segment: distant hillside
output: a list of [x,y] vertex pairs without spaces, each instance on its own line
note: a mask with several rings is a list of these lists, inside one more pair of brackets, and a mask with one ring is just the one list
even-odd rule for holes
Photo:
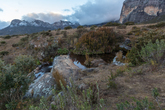
[[70,27],[75,28],[79,26],[79,23],[72,23],[69,21],[62,21],[62,20],[58,22],[56,22],[52,24],[38,20],[31,21],[31,22],[23,20],[22,21],[17,19],[13,20],[12,20],[11,24],[7,27],[1,30],[0,31],[0,35],[14,35],[25,34],[29,34],[38,32],[43,31],[52,30],[60,28],[62,29],[68,26],[72,26]]

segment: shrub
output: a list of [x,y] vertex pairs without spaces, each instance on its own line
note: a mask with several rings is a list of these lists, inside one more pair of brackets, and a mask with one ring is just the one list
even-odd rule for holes
[[116,27],[119,29],[126,29],[127,26],[125,25],[120,25]]
[[94,30],[97,26],[96,25],[92,25],[90,28],[90,30]]
[[65,30],[72,29],[72,27],[70,26],[68,26],[64,28]]
[[123,102],[125,103],[117,104],[117,110],[145,110],[154,109],[153,103],[148,101],[148,98],[147,97],[141,100],[138,100],[134,98],[133,99],[134,103],[130,103],[127,101]]
[[1,41],[0,43],[2,44],[6,44],[6,42],[5,41]]
[[135,23],[130,21],[123,24],[127,25],[134,25]]
[[33,69],[35,64],[35,63],[34,59],[30,56],[18,56],[15,60],[15,61],[14,65],[5,65],[5,64],[1,59],[0,62],[0,94],[1,94],[0,98],[4,100],[3,101],[0,106],[7,109],[15,109],[19,101],[23,99],[23,97],[25,94],[28,88],[28,86],[31,82],[31,77],[27,77],[27,75],[30,71],[29,70]]
[[19,55],[21,56],[16,57],[14,61],[15,66],[16,64],[16,68],[18,68],[18,69],[26,74],[30,73],[34,68],[35,70],[36,63],[35,59],[31,56],[23,55]]
[[139,54],[142,59],[146,62],[152,64],[156,64],[160,65],[162,56],[163,56],[165,49],[165,43],[163,39],[162,39],[160,42],[157,38],[156,43],[152,43],[151,40],[147,43],[149,44],[144,45],[144,48],[143,46]]
[[127,33],[127,35],[134,35],[132,34],[134,33],[131,32]]
[[150,28],[160,28],[165,26],[165,22],[163,21],[164,22],[160,22],[154,25],[147,26]]
[[78,41],[75,45],[76,49],[75,47],[74,53],[78,54],[82,54],[85,55],[85,53],[93,54],[97,54],[108,53],[112,52],[115,47],[116,43],[122,41],[123,39],[123,37],[117,36],[117,34],[112,30],[114,29],[108,28],[101,28],[96,31],[92,31],[84,34],[80,37]]
[[3,55],[8,55],[10,53],[7,51],[2,51],[1,50],[0,55],[5,56]]
[[151,40],[152,43],[155,43],[157,38],[160,42],[161,39],[164,39],[165,41],[165,35],[162,34],[162,32],[150,31],[148,33],[144,34],[142,34],[142,37],[140,37],[137,39],[129,53],[126,55],[127,60],[129,61],[134,65],[141,64],[139,63],[143,62],[142,58],[139,56],[138,52],[140,52],[143,46],[144,47],[147,43],[148,45],[148,41]]
[[60,31],[62,29],[60,28],[59,27],[57,31]]
[[28,41],[29,37],[27,36],[28,37],[24,37],[19,40],[23,42],[24,42]]
[[12,47],[18,47],[19,46],[18,42],[17,44],[12,44]]
[[77,29],[82,29],[84,27],[82,26],[78,26]]
[[[81,92],[82,91],[77,90],[75,84],[71,81],[70,80],[72,87],[66,86],[67,90],[65,88],[62,84],[61,82],[61,85],[63,93],[59,93],[58,96],[56,95],[56,91],[54,89],[53,92],[55,95],[56,96],[54,100],[54,104],[50,106],[52,107],[51,108],[59,110],[69,110],[74,108],[76,110],[88,110],[99,109],[101,110],[104,105],[104,100],[102,99],[100,99],[99,90],[99,88],[97,84],[90,84],[88,89]],[[43,98],[40,102],[39,106],[32,106],[31,105],[30,110],[43,110],[43,108],[47,109],[49,108],[48,106],[50,105],[46,105],[46,101],[44,101]]]
[[120,23],[110,22],[104,25],[107,26],[117,26],[122,25]]
[[65,48],[61,49],[62,48],[58,49],[57,53],[61,55],[65,55],[69,53],[69,50]]
[[13,36],[8,35],[3,37],[5,39],[9,39]]

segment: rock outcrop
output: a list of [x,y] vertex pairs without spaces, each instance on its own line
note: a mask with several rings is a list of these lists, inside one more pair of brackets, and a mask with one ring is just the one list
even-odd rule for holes
[[54,59],[52,71],[50,72],[55,73],[53,72],[58,71],[59,74],[62,75],[62,76],[67,83],[68,85],[70,81],[70,78],[75,81],[76,80],[78,80],[81,76],[80,77],[80,72],[79,72],[80,70],[73,62],[69,57],[68,55],[61,55],[63,56],[59,56]]
[[164,15],[165,13],[165,0],[125,0],[123,4],[122,10],[121,13],[119,22],[122,23],[124,23],[128,21],[132,21],[136,23],[139,23],[147,21],[152,19],[158,16]]

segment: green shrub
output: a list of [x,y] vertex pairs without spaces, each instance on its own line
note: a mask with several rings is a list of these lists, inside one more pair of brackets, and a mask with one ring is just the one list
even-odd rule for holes
[[57,53],[61,55],[65,55],[69,53],[69,50],[65,48],[61,49],[62,48],[58,49]]
[[84,27],[82,26],[78,26],[77,29],[82,29]]
[[117,26],[122,25],[120,23],[110,22],[104,25],[107,26]]
[[72,27],[70,26],[68,26],[64,28],[65,30],[72,29]]
[[12,65],[5,65],[5,64],[1,59],[0,62],[0,94],[1,94],[0,98],[4,100],[0,103],[1,104],[0,106],[5,109],[5,108],[8,109],[13,110],[15,109],[19,101],[22,100],[24,95],[28,88],[30,83],[31,83],[31,77],[27,77],[27,74],[32,71],[33,68],[34,70],[35,60],[30,56],[19,56],[15,59],[15,63]]
[[141,52],[142,47],[143,47],[147,44],[149,43],[147,42],[151,40],[152,43],[155,43],[157,38],[159,41],[163,39],[165,40],[165,35],[162,34],[162,32],[150,31],[148,33],[144,34],[143,33],[141,38],[140,36],[136,41],[136,42],[133,43],[133,46],[131,50],[129,50],[131,51],[127,53],[126,57],[128,61],[134,65],[140,64],[140,63],[144,62],[140,56],[139,55],[140,50]]
[[151,40],[147,43],[149,44],[144,45],[144,47],[142,47],[141,51],[139,53],[140,56],[144,61],[153,65],[157,64],[160,65],[162,56],[163,56],[165,49],[165,43],[163,39],[162,39],[160,42],[157,38],[156,43],[152,43]]
[[8,55],[10,53],[7,51],[2,51],[1,50],[0,55],[5,56],[3,55]]
[[141,100],[138,100],[134,98],[133,99],[134,103],[130,103],[127,101],[123,102],[125,103],[117,104],[117,110],[145,110],[154,109],[153,103],[148,101],[148,98],[147,97]]
[[120,25],[116,27],[119,29],[126,29],[127,26],[125,25]]
[[18,47],[19,46],[18,42],[17,44],[12,44],[12,47]]
[[134,25],[135,23],[130,21],[123,24],[127,25]]
[[165,27],[165,22],[163,21],[164,22],[160,22],[154,25],[147,26],[150,28],[158,28]]
[[134,35],[132,34],[134,33],[131,32],[127,33],[127,35]]
[[24,42],[28,41],[29,37],[27,36],[28,37],[24,37],[19,40],[23,42]]
[[0,43],[2,44],[6,44],[6,42],[5,41],[1,41]]
[[[87,90],[83,90],[82,92],[76,88],[75,83],[74,85],[72,81],[71,82],[72,87],[67,86],[66,88],[61,84],[62,89],[63,93],[64,94],[58,94],[58,97],[55,97],[54,101],[55,103],[55,105],[51,105],[51,108],[59,110],[69,110],[73,108],[73,106],[75,110],[85,110],[102,109],[104,105],[104,100],[102,99],[100,99],[99,92],[99,86],[96,84],[90,84],[88,89]],[[47,101],[46,100],[42,98],[40,101],[40,102],[39,106],[30,106],[30,110],[45,110],[49,108],[49,105],[47,105]],[[53,90],[54,95],[57,96],[56,92],[57,91]],[[66,89],[67,87],[67,91]]]
[[94,30],[97,26],[96,25],[92,25],[90,28],[90,30]]
[[5,39],[9,39],[13,36],[8,35],[3,37]]
[[58,31],[62,30],[60,29],[62,28],[58,28]]

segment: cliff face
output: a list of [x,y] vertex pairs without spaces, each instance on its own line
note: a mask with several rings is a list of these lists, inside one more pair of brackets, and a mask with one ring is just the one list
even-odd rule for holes
[[123,5],[120,17],[120,23],[124,23],[128,21],[132,21],[138,23],[150,20],[158,16],[163,15],[165,14],[165,0],[125,0],[123,4]]

